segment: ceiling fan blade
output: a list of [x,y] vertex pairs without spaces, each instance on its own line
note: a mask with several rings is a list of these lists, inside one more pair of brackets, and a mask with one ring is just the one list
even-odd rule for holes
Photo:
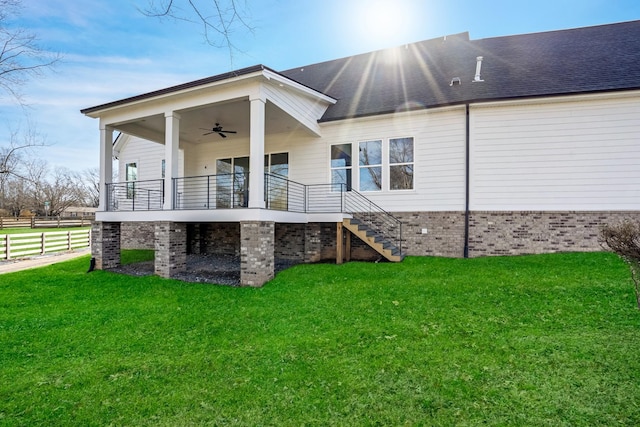
[[224,134],[220,132],[217,133],[223,138],[224,138],[228,137]]
[[213,133],[215,132],[206,132],[208,133],[204,133],[203,136],[208,135]]
[[237,133],[237,131],[233,131],[221,130],[220,132],[235,134]]

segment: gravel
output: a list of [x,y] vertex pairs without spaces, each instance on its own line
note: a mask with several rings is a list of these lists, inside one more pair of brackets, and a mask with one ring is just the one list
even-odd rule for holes
[[[199,283],[206,283],[235,286],[240,286],[240,257],[227,255],[204,254],[202,255],[187,255],[186,270],[178,274],[173,278],[181,281]],[[138,277],[154,275],[154,261],[146,261],[120,266],[109,270],[109,271]],[[284,260],[276,259],[275,264],[276,273],[294,265],[296,263],[289,260]]]

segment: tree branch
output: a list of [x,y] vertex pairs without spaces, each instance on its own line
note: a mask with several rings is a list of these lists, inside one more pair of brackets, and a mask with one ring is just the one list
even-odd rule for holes
[[[147,17],[161,18],[170,17],[174,19],[201,25],[203,32],[203,37],[207,44],[216,48],[224,48],[228,49],[231,63],[233,63],[234,52],[239,50],[233,42],[233,30],[237,27],[253,33],[254,29],[249,24],[241,12],[237,0],[211,0],[213,11],[211,15],[204,13],[205,7],[196,0],[170,0],[166,2],[159,0],[149,0],[149,6],[143,10],[137,9]],[[177,5],[180,1],[185,2],[186,8],[181,8]]]

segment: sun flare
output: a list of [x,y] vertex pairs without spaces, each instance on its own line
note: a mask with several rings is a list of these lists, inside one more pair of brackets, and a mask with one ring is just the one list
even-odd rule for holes
[[356,21],[359,37],[382,44],[395,40],[405,34],[412,20],[411,12],[408,1],[401,1],[370,0],[359,3]]

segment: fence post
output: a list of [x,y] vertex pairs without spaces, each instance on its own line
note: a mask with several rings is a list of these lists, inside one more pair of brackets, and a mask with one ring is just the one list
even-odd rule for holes
[[34,229],[36,228],[35,224],[36,226],[35,216],[31,216],[31,224],[30,228]]
[[46,233],[44,232],[42,233],[41,234],[41,255],[44,255],[46,252]]
[[5,228],[3,226],[3,217],[0,217],[0,229],[1,229]]
[[6,236],[6,260],[9,260],[10,258],[11,245],[10,240],[11,240],[11,236],[12,235],[8,234]]

